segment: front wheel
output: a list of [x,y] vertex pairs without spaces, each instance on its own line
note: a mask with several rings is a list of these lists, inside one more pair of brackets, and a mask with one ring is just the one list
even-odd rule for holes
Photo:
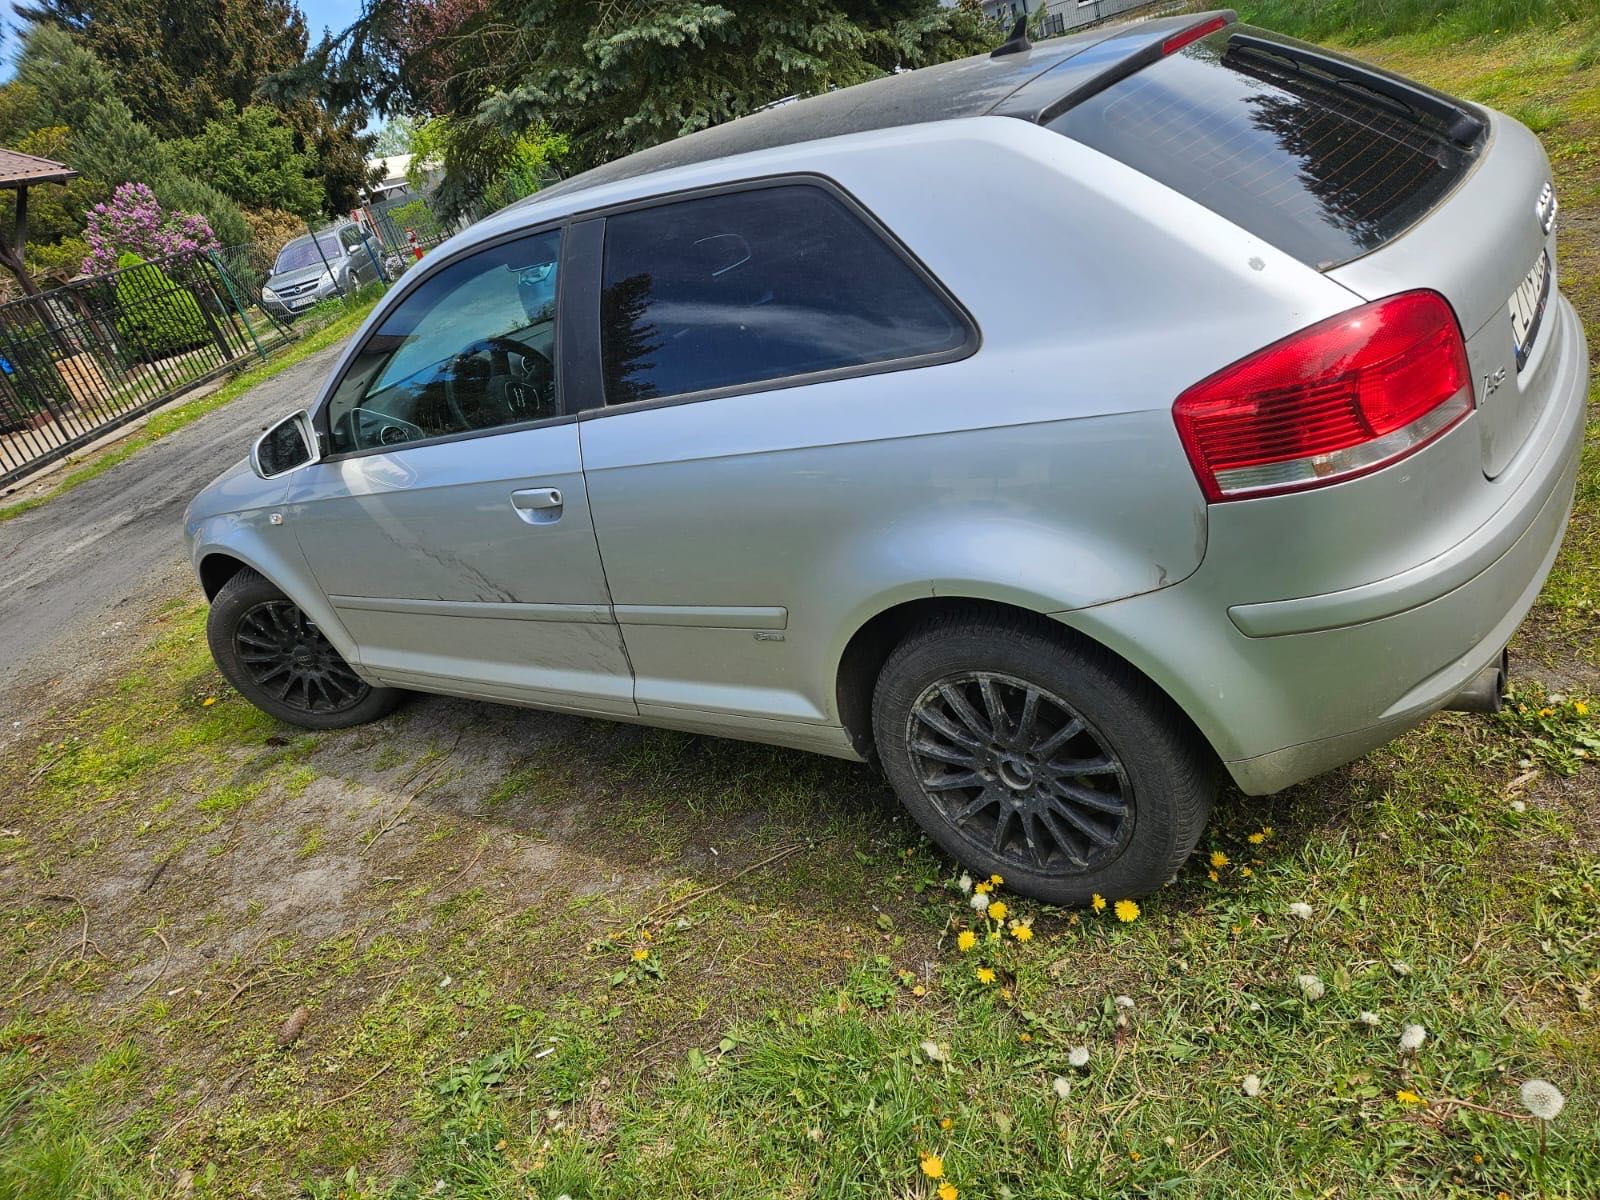
[[1143,895],[1168,881],[1198,843],[1216,788],[1216,772],[1207,751],[1167,698],[1125,664],[1099,647],[1076,641],[1044,620],[975,614],[942,618],[915,630],[892,652],[880,675],[874,695],[874,734],[883,768],[900,799],[929,837],[977,875],[1000,874],[1017,893],[1058,904],[1083,904],[1097,894],[1112,900]]
[[322,633],[297,605],[260,574],[246,568],[232,577],[213,600],[207,622],[208,643],[218,667],[233,686],[255,706],[284,722],[312,729],[342,728],[372,721],[391,712],[405,695],[398,690],[371,686],[355,674]]

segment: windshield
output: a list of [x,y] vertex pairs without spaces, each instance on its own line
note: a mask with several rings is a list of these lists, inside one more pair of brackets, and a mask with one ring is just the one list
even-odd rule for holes
[[[317,236],[316,243],[309,237],[289,243],[280,253],[274,268],[274,273],[279,274],[321,264],[331,265],[344,256],[345,252],[336,234],[330,232]],[[320,242],[320,256],[317,250]]]

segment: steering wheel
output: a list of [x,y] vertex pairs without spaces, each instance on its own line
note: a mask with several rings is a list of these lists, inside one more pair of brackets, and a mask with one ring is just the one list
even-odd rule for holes
[[[476,430],[527,421],[554,414],[554,365],[545,354],[509,337],[489,337],[470,344],[451,359],[443,378],[444,401],[451,417],[461,428]],[[512,367],[513,356],[523,365],[520,370]]]

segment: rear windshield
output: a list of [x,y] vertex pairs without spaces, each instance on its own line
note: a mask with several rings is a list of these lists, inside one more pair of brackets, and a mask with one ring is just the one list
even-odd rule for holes
[[1465,173],[1474,152],[1451,141],[1436,118],[1363,89],[1356,80],[1333,78],[1255,50],[1228,47],[1236,26],[1145,68],[1085,100],[1050,122],[1048,127],[1096,149],[1169,186],[1311,266],[1324,269],[1349,261],[1393,239],[1431,209]]

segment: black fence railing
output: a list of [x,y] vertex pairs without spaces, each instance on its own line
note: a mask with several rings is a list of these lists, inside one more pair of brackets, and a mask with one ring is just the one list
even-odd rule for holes
[[0,305],[0,487],[62,458],[113,429],[211,379],[265,355],[286,337],[286,329],[260,306],[259,284],[248,271],[230,269],[228,261],[244,262],[247,255],[232,250],[180,254],[72,282],[60,288]]
[[[73,282],[43,294],[0,304],[0,488],[67,456],[110,431],[216,377],[241,366],[289,340],[291,321],[296,331],[358,305],[389,286],[430,249],[483,216],[533,190],[548,179],[511,180],[460,215],[444,216],[428,193],[408,192],[368,206],[360,221],[378,240],[352,251],[351,270],[336,269],[317,236],[312,239],[335,286],[330,295],[300,309],[284,304],[281,294],[266,300],[261,290],[273,275],[276,254],[251,245],[182,254]],[[322,231],[340,244],[338,223]]]

